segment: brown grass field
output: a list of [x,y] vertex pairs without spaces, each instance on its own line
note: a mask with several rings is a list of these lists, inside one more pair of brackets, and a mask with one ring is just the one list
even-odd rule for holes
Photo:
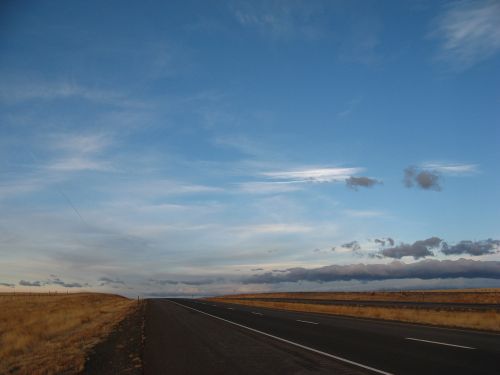
[[[265,301],[266,298],[310,299],[372,301],[440,302],[457,303],[480,303],[498,304],[500,299],[500,289],[477,289],[475,290],[429,291],[380,292],[334,292],[330,293],[324,292],[246,294],[242,295],[232,295],[212,298],[208,300],[259,307],[297,311],[389,320],[462,328],[468,328],[493,331],[500,331],[500,314],[498,309],[479,311],[448,310],[428,308],[363,306],[333,305],[326,305],[279,301]],[[262,300],[250,300],[250,298],[258,298]]]
[[117,295],[90,293],[62,294],[55,295],[41,294],[5,293],[0,295],[0,374],[46,375],[51,374],[74,374],[83,371],[87,351],[109,333],[113,327],[137,306],[137,302]]
[[302,292],[280,293],[239,294],[224,296],[224,298],[235,298],[239,299],[254,298],[264,299],[265,298],[285,298],[308,299],[337,300],[366,301],[388,301],[411,302],[461,303],[488,304],[500,304],[500,288],[486,288],[484,289],[425,290],[390,292],[376,291],[378,292]]

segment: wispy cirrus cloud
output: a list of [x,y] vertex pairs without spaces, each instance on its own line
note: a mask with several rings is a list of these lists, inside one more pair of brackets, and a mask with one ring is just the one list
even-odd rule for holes
[[428,162],[430,163],[425,163],[421,165],[422,168],[431,170],[436,171],[440,173],[454,175],[469,175],[478,172],[478,165],[476,164],[447,163],[442,162]]
[[348,216],[356,218],[368,218],[381,217],[387,215],[383,211],[371,210],[348,209],[347,209],[341,211]]
[[481,61],[488,59],[500,51],[500,2],[493,0],[482,0],[480,1],[457,1],[447,5],[442,15],[435,21],[431,36],[441,40],[439,57],[459,69],[465,69]]
[[298,224],[278,223],[270,223],[272,224],[267,224],[249,225],[240,227],[236,227],[232,229],[237,231],[248,235],[269,234],[288,234],[310,232],[313,228],[307,225]]
[[362,168],[304,168],[306,169],[289,170],[261,173],[266,177],[270,179],[294,182],[335,182],[344,181],[363,170]]
[[19,79],[8,79],[0,89],[0,102],[7,104],[15,104],[21,102],[36,100],[47,101],[70,99],[76,99],[119,107],[142,107],[145,105],[138,101],[131,100],[127,95],[122,92],[84,86],[76,83],[67,81],[55,82],[27,81],[28,80],[17,78]]
[[239,190],[244,193],[259,194],[263,194],[284,193],[297,191],[302,189],[299,183],[291,182],[245,182],[238,185]]
[[274,39],[288,39],[292,38],[311,39],[318,39],[323,33],[319,19],[321,15],[321,8],[318,3],[301,1],[291,1],[273,0],[271,1],[240,1],[232,4],[231,9],[236,20],[241,26],[255,29],[263,35],[272,37]]
[[99,133],[95,134],[60,134],[52,136],[49,145],[58,154],[48,164],[46,168],[51,170],[63,172],[82,171],[109,171],[113,169],[112,165],[108,160],[104,160],[102,156],[106,150],[110,147],[113,142],[109,134]]

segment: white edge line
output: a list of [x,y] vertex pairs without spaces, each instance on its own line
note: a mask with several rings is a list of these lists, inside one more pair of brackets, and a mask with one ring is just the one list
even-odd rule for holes
[[410,340],[424,342],[442,345],[467,349],[476,349],[472,347],[471,347],[453,344],[446,343],[433,341],[420,339],[407,337],[406,340]]
[[393,375],[393,374],[380,370],[340,357],[306,346],[301,344],[278,337],[238,323],[213,315],[173,301],[170,300],[168,301],[178,305],[198,312],[212,317],[226,322],[261,334],[275,339],[301,348],[307,350],[350,364],[356,366],[375,372],[380,374],[389,375]]
[[296,321],[304,323],[313,324],[317,325],[318,324],[320,323],[308,321],[297,319]]
[[261,316],[264,314],[257,312],[253,312],[253,311],[250,313],[257,315],[261,315]]

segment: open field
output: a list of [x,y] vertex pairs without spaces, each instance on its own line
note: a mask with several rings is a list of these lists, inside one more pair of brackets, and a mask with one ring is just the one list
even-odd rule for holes
[[483,289],[463,289],[441,290],[424,290],[389,292],[302,292],[280,293],[239,294],[225,296],[222,298],[234,298],[238,299],[257,298],[261,299],[270,298],[285,298],[308,299],[337,300],[362,301],[384,301],[407,302],[424,302],[447,303],[462,303],[485,304],[500,304],[500,288],[485,288]]
[[[424,303],[452,303],[483,304],[499,304],[500,290],[496,289],[488,289],[486,290],[421,291],[389,292],[364,292],[356,293],[352,292],[312,293],[275,293],[234,295],[212,298],[208,299],[213,301],[268,308],[296,311],[381,319],[444,326],[496,331],[500,331],[500,312],[498,308],[488,308],[481,310],[472,310],[468,311],[461,308],[454,309],[453,305],[443,308],[426,307]],[[363,302],[385,301],[384,306],[370,306],[354,305],[347,303],[352,301]],[[328,304],[328,301],[337,301],[336,305]],[[422,303],[422,306],[412,306],[413,303]],[[400,302],[409,303],[406,307]],[[323,299],[324,303],[317,302]],[[307,303],[308,298],[312,303]],[[390,306],[391,301],[395,306]]]
[[34,375],[78,373],[83,370],[87,352],[111,331],[111,329],[137,306],[136,302],[117,295],[90,293],[79,293],[75,294],[0,294],[0,374],[27,374]]

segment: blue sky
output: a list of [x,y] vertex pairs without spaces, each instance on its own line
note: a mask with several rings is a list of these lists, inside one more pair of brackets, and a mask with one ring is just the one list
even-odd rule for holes
[[[497,170],[500,157],[500,3],[496,1],[421,1],[267,1],[99,2],[87,1],[3,2],[0,11],[0,280],[0,290],[109,290],[132,295],[205,295],[238,291],[410,288],[500,286],[500,178]],[[375,263],[384,269],[383,277],[373,270]]]

